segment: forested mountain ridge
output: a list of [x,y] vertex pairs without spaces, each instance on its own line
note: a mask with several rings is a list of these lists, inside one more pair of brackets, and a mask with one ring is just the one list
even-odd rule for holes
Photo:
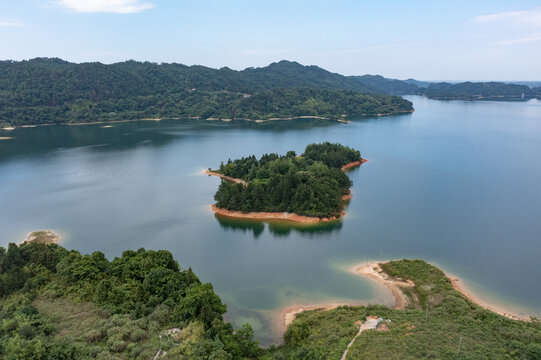
[[365,115],[388,114],[413,111],[411,103],[401,98],[381,95],[377,91],[351,78],[329,72],[316,66],[304,66],[294,62],[282,61],[263,68],[253,68],[237,71],[228,68],[214,69],[205,67],[130,61],[108,65],[97,63],[76,64],[54,58],[39,58],[26,61],[0,61],[0,124],[16,126],[20,125],[143,119],[148,118],[176,117],[264,119],[279,117],[314,116],[336,118],[342,115]]

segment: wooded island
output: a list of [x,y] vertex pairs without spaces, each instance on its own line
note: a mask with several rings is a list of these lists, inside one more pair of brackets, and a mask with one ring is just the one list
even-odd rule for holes
[[[259,159],[252,155],[248,157],[222,163],[214,173],[228,178],[223,179],[214,197],[216,201],[216,208],[230,211],[276,213],[291,213],[306,217],[313,217],[322,219],[339,218],[343,210],[343,197],[349,194],[352,182],[342,169],[350,164],[360,165],[362,159],[359,151],[343,145],[326,142],[321,144],[311,144],[307,146],[303,154],[299,156],[293,151],[289,151],[286,155],[266,154]],[[242,181],[232,181],[233,178]]]

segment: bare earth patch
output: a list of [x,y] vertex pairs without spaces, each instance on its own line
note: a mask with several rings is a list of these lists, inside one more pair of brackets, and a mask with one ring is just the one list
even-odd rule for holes
[[50,230],[42,230],[40,231],[30,232],[24,242],[44,243],[45,244],[57,244],[60,239],[59,235]]

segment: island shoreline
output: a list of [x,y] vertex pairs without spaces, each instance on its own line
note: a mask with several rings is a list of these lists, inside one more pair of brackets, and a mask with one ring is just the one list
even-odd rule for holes
[[[216,215],[230,218],[250,220],[270,221],[273,220],[284,221],[307,224],[311,224],[331,222],[341,220],[347,213],[343,210],[341,211],[340,216],[336,216],[324,218],[300,215],[294,213],[282,212],[246,212],[223,209],[216,206],[216,204],[212,204],[211,209]],[[241,179],[228,176],[212,170],[205,170],[201,173],[211,176],[216,176],[228,181],[235,183],[240,183],[247,187],[247,182]],[[369,160],[362,158],[359,160],[348,163],[341,167],[341,171],[345,172],[350,169],[359,166]],[[341,198],[344,203],[348,202],[352,197],[352,192],[350,188],[348,193]]]
[[345,210],[341,212],[341,216],[337,217],[323,218],[306,216],[285,212],[246,212],[229,210],[218,208],[215,204],[211,204],[211,209],[216,215],[229,218],[248,220],[270,221],[275,220],[306,224],[312,224],[333,222],[342,219],[346,214]]

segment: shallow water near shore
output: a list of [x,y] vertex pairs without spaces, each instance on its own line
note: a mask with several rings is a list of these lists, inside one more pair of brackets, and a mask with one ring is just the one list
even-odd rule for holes
[[[203,281],[211,282],[229,308],[228,318],[236,326],[249,321],[264,344],[278,340],[272,319],[281,308],[297,304],[382,301],[381,290],[372,282],[346,272],[347,266],[367,260],[406,258],[421,258],[437,264],[464,280],[468,286],[485,296],[539,316],[541,312],[541,288],[539,284],[541,243],[541,102],[445,102],[411,96],[416,112],[407,115],[354,119],[348,124],[312,119],[259,123],[237,121],[171,120],[118,123],[107,129],[101,124],[82,126],[50,126],[0,131],[0,135],[14,138],[0,143],[0,245],[22,241],[31,230],[56,229],[62,233],[62,245],[86,253],[98,250],[113,258],[126,249],[169,249],[184,268],[191,266]],[[353,181],[353,197],[341,222],[308,226],[217,218],[209,209],[220,179],[200,174],[203,169],[219,167],[220,161],[255,154],[295,150],[300,154],[308,143],[324,141],[340,142],[358,149],[370,161],[347,173]]]

